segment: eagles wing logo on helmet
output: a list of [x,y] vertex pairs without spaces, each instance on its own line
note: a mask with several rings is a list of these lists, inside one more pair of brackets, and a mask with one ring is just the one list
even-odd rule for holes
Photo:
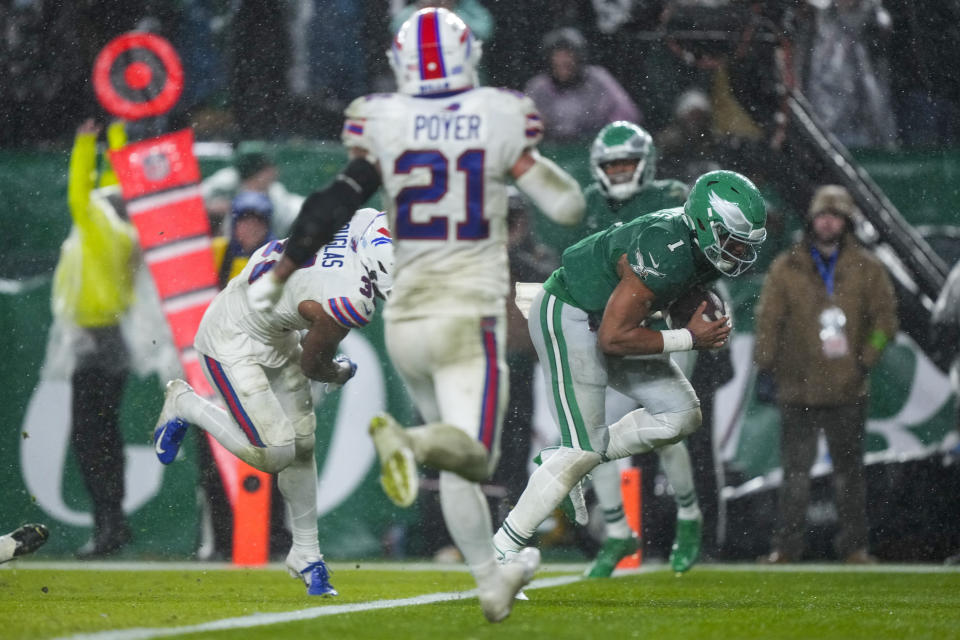
[[708,201],[713,212],[720,216],[723,220],[725,226],[731,231],[740,234],[749,234],[749,224],[744,217],[742,212],[737,204],[724,199],[715,192],[711,192],[708,197]]
[[684,211],[695,233],[697,244],[708,260],[724,275],[734,277],[746,271],[757,259],[757,248],[766,238],[766,213],[763,197],[752,182],[740,174],[730,171],[719,170],[706,173],[696,180],[684,206]]

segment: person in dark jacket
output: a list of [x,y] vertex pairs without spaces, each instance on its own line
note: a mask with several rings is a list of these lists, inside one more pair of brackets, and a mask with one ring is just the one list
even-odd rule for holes
[[754,360],[757,368],[757,400],[778,403],[782,420],[780,453],[783,478],[779,496],[779,512],[771,553],[761,559],[770,563],[798,562],[804,550],[804,520],[809,499],[809,471],[815,460],[819,433],[825,434],[833,466],[834,494],[841,529],[834,543],[839,558],[849,563],[875,563],[869,551],[863,462],[869,373],[898,329],[894,291],[890,278],[879,261],[857,242],[851,231],[858,211],[849,191],[838,185],[828,185],[818,188],[811,201],[804,238],[775,259],[763,285],[756,313]]

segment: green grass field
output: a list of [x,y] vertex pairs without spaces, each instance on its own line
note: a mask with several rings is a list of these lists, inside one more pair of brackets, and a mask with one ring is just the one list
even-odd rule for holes
[[174,636],[184,638],[305,638],[316,639],[387,638],[391,640],[434,638],[560,639],[619,638],[936,638],[960,637],[960,572],[925,566],[880,566],[858,571],[837,567],[799,565],[779,570],[745,565],[706,565],[678,578],[665,569],[652,568],[607,580],[580,580],[577,566],[546,566],[528,590],[529,602],[518,602],[510,619],[492,626],[482,618],[476,599],[462,593],[472,587],[471,576],[456,568],[444,572],[434,565],[366,563],[334,563],[332,581],[342,595],[325,599],[311,597],[276,565],[265,569],[241,569],[217,565],[80,565],[23,561],[0,568],[0,638],[49,638],[93,634],[88,637],[119,640]]

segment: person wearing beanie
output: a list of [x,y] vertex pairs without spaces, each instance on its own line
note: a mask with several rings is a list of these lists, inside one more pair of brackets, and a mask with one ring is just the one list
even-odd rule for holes
[[259,192],[268,196],[272,205],[271,230],[278,238],[286,235],[290,225],[295,218],[304,200],[303,196],[290,192],[278,179],[278,165],[270,154],[262,150],[262,145],[253,143],[243,143],[234,158],[232,165],[218,170],[203,180],[201,190],[213,234],[230,235],[231,213],[234,197],[242,191]]
[[777,404],[781,417],[780,460],[783,471],[778,513],[771,552],[760,560],[770,563],[798,562],[803,556],[806,530],[804,522],[810,495],[810,470],[816,458],[818,435],[824,433],[833,467],[834,500],[841,529],[833,542],[838,559],[857,564],[877,562],[870,554],[863,458],[868,404],[869,373],[899,328],[892,282],[880,261],[859,244],[853,232],[855,219],[861,215],[850,193],[840,185],[823,185],[815,191],[810,204],[803,238],[775,259],[764,282],[756,310],[754,361],[757,369],[756,396],[758,401]]
[[214,248],[215,256],[224,256],[219,260],[218,279],[221,288],[225,287],[228,281],[242,270],[253,251],[275,237],[271,230],[271,225],[273,214],[273,206],[268,196],[263,192],[243,190],[239,192],[232,201],[230,217],[230,236],[215,239]]

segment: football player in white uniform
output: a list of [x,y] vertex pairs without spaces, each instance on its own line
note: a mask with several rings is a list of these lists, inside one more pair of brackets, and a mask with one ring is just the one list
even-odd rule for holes
[[487,504],[477,483],[489,477],[497,462],[502,418],[507,402],[507,367],[504,354],[506,297],[509,287],[506,244],[507,184],[510,179],[553,221],[575,225],[583,216],[584,198],[575,180],[535,150],[543,132],[540,117],[532,101],[516,91],[476,86],[480,44],[459,17],[444,8],[424,8],[402,24],[388,53],[400,92],[358,98],[347,108],[343,139],[352,159],[332,185],[308,197],[295,224],[282,261],[247,292],[254,307],[271,306],[289,273],[354,209],[382,185],[398,252],[395,288],[384,312],[387,348],[427,425],[403,430],[387,414],[374,419],[370,428],[382,463],[382,483],[387,494],[397,505],[410,505],[417,493],[416,461],[439,469],[441,504],[448,530],[477,581],[481,607],[487,619],[495,623],[510,614],[514,597],[540,563],[536,549],[518,555],[513,565],[498,565],[489,537],[491,522]]
[[328,391],[349,381],[357,366],[344,356],[337,356],[337,346],[352,328],[366,326],[374,314],[376,297],[384,298],[392,282],[393,246],[385,215],[373,209],[363,209],[290,278],[275,308],[261,312],[250,308],[245,291],[279,259],[286,241],[273,241],[256,250],[246,266],[212,302],[203,316],[195,341],[206,376],[227,407],[227,411],[200,396],[183,380],[170,380],[154,437],[157,456],[164,465],[174,460],[190,423],[202,428],[236,456],[259,470],[278,474],[278,484],[286,502],[294,541],[285,563],[292,576],[303,579],[312,595],[336,595],[319,549],[317,518],[317,474],[314,449],[316,421],[308,378],[325,383]]

